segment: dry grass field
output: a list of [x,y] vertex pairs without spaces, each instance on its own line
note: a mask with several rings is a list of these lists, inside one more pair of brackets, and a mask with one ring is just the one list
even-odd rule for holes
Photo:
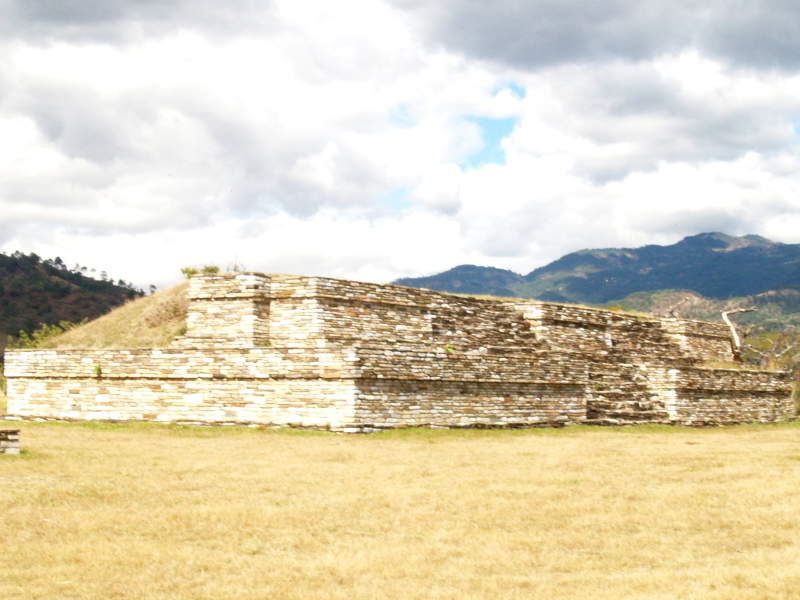
[[151,599],[468,599],[472,598],[613,599],[745,599],[800,598],[800,426],[794,424],[697,430],[656,427],[613,429],[576,427],[559,430],[481,431],[410,430],[359,436],[241,428],[194,428],[145,424],[119,425],[5,422],[22,429],[22,456],[0,456],[0,528],[4,554],[0,568],[0,598]]

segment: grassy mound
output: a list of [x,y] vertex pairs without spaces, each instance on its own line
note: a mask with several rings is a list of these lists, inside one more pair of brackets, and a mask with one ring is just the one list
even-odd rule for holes
[[188,301],[186,294],[188,282],[183,283],[152,295],[134,300],[95,320],[70,330],[61,335],[46,340],[38,346],[45,348],[156,348],[168,346],[175,337],[185,332]]

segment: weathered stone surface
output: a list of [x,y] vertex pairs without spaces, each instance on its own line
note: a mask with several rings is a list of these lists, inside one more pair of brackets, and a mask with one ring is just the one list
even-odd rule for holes
[[319,278],[242,273],[194,277],[190,286],[187,333],[169,348],[148,350],[16,350],[6,352],[9,415],[25,418],[83,419],[285,425],[359,431],[408,426],[509,427],[579,423],[633,423],[656,422],[692,425],[781,420],[792,416],[789,375],[784,373],[702,368],[701,361],[732,359],[727,331],[723,326],[677,319],[647,318],[594,309],[538,302],[503,302],[452,296],[426,290]]
[[19,430],[0,430],[0,454],[20,454],[20,439]]

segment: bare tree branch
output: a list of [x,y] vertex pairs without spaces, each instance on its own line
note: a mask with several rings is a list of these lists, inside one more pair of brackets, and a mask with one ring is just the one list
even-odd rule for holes
[[742,342],[737,332],[735,325],[729,320],[729,315],[733,314],[756,311],[758,307],[751,307],[749,308],[742,308],[729,311],[722,311],[722,318],[729,327],[731,334],[731,344],[735,362],[741,362],[741,358]]
[[743,347],[762,357],[763,357],[767,354],[766,353],[759,350],[750,344],[744,344]]
[[679,316],[675,314],[675,310],[683,304],[690,300],[690,297],[685,297],[677,303],[667,309],[667,315],[670,317],[676,317]]

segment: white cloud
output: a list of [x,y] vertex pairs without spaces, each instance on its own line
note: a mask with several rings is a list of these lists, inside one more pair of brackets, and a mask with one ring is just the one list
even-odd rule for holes
[[[379,280],[437,272],[461,263],[491,265],[526,272],[567,252],[586,247],[671,243],[686,235],[719,228],[733,234],[757,233],[786,242],[800,242],[797,132],[800,80],[796,71],[796,37],[785,35],[799,19],[796,5],[773,0],[751,2],[748,21],[721,2],[703,1],[702,19],[688,3],[589,2],[469,3],[458,0],[419,3],[383,0],[233,2],[94,0],[84,6],[41,0],[1,3],[0,91],[0,249],[29,251],[95,267],[140,285],[178,280],[180,266],[238,259],[250,268]],[[515,123],[510,134],[490,149],[479,124],[489,119]],[[497,155],[500,149],[506,163],[464,167],[471,157]],[[764,24],[778,24],[767,41]],[[542,15],[550,15],[550,29],[541,28]]]
[[723,61],[765,68],[779,67],[791,70],[797,68],[800,22],[800,6],[792,0],[754,0],[744,3],[725,0],[529,0],[494,0],[490,2],[476,2],[472,0],[389,0],[413,14],[429,42],[478,59],[487,59],[527,69],[566,63],[579,64],[600,63],[621,59],[634,62],[646,61],[687,48],[693,48]]

